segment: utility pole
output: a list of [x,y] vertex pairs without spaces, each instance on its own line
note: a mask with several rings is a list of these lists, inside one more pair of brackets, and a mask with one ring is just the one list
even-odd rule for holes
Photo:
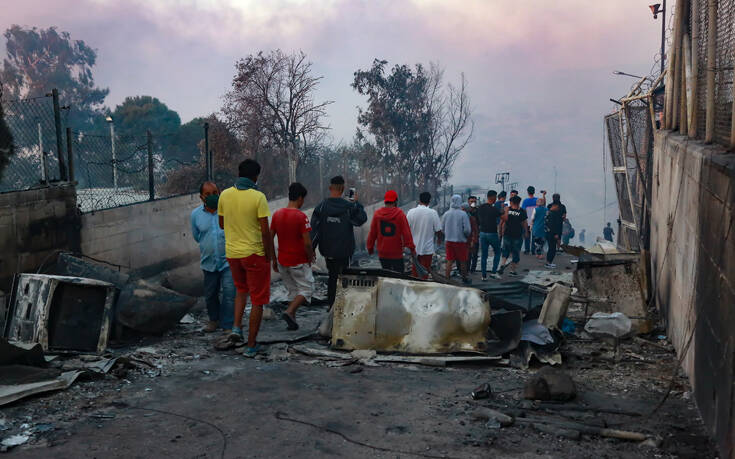
[[75,182],[74,167],[74,162],[72,146],[72,132],[70,127],[66,127],[67,154],[68,164],[68,178],[69,182]]
[[38,139],[40,156],[41,164],[41,179],[44,184],[48,185],[48,172],[47,159],[46,154],[43,148],[43,143],[42,126],[40,121],[37,122],[38,134]]
[[117,192],[118,186],[117,168],[116,158],[114,121],[111,115],[106,116],[106,121],[110,126],[111,148],[111,159],[113,175],[113,187],[116,193]]
[[206,177],[208,181],[211,181],[213,176],[212,171],[212,166],[209,148],[209,133],[208,135],[209,127],[209,123],[205,121],[204,126],[204,153],[205,157]]
[[68,181],[67,172],[62,151],[63,148],[61,122],[59,96],[58,90],[55,87],[52,91],[52,97],[54,117],[55,125],[56,139],[57,155],[59,164],[60,180],[63,181]]
[[496,173],[495,182],[497,184],[501,184],[502,191],[505,191],[505,184],[510,181],[509,180],[510,173],[508,172],[503,172],[499,173]]
[[147,140],[146,144],[147,144],[148,173],[149,195],[149,200],[152,201],[155,199],[155,187],[153,165],[153,147],[152,134],[150,130],[146,131]]
[[323,152],[319,152],[318,154],[319,164],[318,162],[319,168],[319,180],[320,196],[321,200],[324,200],[325,193],[324,189],[323,176]]

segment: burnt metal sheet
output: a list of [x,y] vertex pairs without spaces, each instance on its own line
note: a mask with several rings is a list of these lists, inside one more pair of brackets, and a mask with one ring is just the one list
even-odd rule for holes
[[526,319],[534,318],[538,317],[546,295],[536,290],[530,289],[528,284],[519,280],[488,285],[482,289],[489,298],[494,310],[502,309],[510,311],[514,311],[518,310],[523,312]]
[[486,335],[490,319],[490,306],[483,292],[477,289],[448,285],[439,283],[380,276],[373,272],[342,274],[334,307],[334,323],[332,333],[332,347],[339,349],[367,349],[413,353],[440,353],[464,351],[484,352],[486,345]]
[[8,339],[28,343],[39,343],[45,352],[77,351],[103,353],[107,345],[112,311],[116,290],[112,284],[98,280],[75,277],[38,274],[19,274],[15,283],[14,300],[10,310],[5,335]]

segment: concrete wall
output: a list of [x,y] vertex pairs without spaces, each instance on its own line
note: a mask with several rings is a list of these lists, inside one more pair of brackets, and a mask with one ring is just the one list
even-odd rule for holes
[[79,227],[80,223],[75,188],[67,183],[29,190],[0,194],[0,290],[9,293],[13,275],[18,272],[35,272],[41,264],[48,261],[56,250],[79,250]]
[[200,202],[197,193],[172,198],[140,203],[88,213],[82,215],[81,241],[81,250],[83,254],[133,270],[140,270],[144,276],[154,275],[158,272],[190,264],[198,259],[196,244],[190,234],[190,213]]
[[[153,277],[165,272],[173,289],[196,296],[201,293],[201,272],[199,268],[199,249],[191,234],[190,225],[190,215],[192,210],[201,204],[198,193],[165,199],[140,203],[89,213],[82,215],[81,250],[83,254],[136,271],[143,277]],[[287,199],[279,199],[269,203],[271,210],[286,205]]]
[[697,405],[706,424],[717,441],[722,457],[735,458],[735,389],[735,227],[733,216],[735,197],[735,154],[725,152],[718,147],[705,145],[676,134],[662,131],[656,133],[652,193],[651,239],[652,273],[657,303],[667,323],[669,336],[680,355],[685,352],[683,366],[691,381]]

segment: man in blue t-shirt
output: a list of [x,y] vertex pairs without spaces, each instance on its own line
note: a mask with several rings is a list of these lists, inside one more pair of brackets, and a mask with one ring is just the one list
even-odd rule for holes
[[[527,188],[528,197],[524,199],[522,203],[521,208],[526,211],[527,217],[530,222],[533,212],[537,205],[537,199],[534,195],[535,193],[535,189],[532,185]],[[535,246],[531,242],[531,235],[524,237],[524,254],[528,254],[531,253],[535,255]]]

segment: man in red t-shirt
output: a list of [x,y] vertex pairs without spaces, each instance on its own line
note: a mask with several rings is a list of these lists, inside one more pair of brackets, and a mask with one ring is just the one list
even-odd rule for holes
[[403,257],[403,248],[407,247],[415,255],[415,247],[407,218],[403,211],[397,206],[398,196],[394,190],[388,190],[384,196],[385,207],[378,209],[373,217],[366,245],[369,254],[373,253],[375,244],[377,240],[378,255],[383,269],[399,272],[403,274],[405,269]]
[[303,205],[307,190],[302,184],[296,182],[289,185],[289,200],[288,207],[280,209],[273,214],[271,226],[271,232],[273,239],[278,238],[277,259],[272,260],[273,270],[280,273],[284,283],[288,290],[290,303],[282,318],[286,323],[289,330],[299,329],[294,317],[298,307],[305,303],[310,302],[314,288],[314,280],[311,265],[315,257],[310,235],[311,227],[308,218],[300,209]]

